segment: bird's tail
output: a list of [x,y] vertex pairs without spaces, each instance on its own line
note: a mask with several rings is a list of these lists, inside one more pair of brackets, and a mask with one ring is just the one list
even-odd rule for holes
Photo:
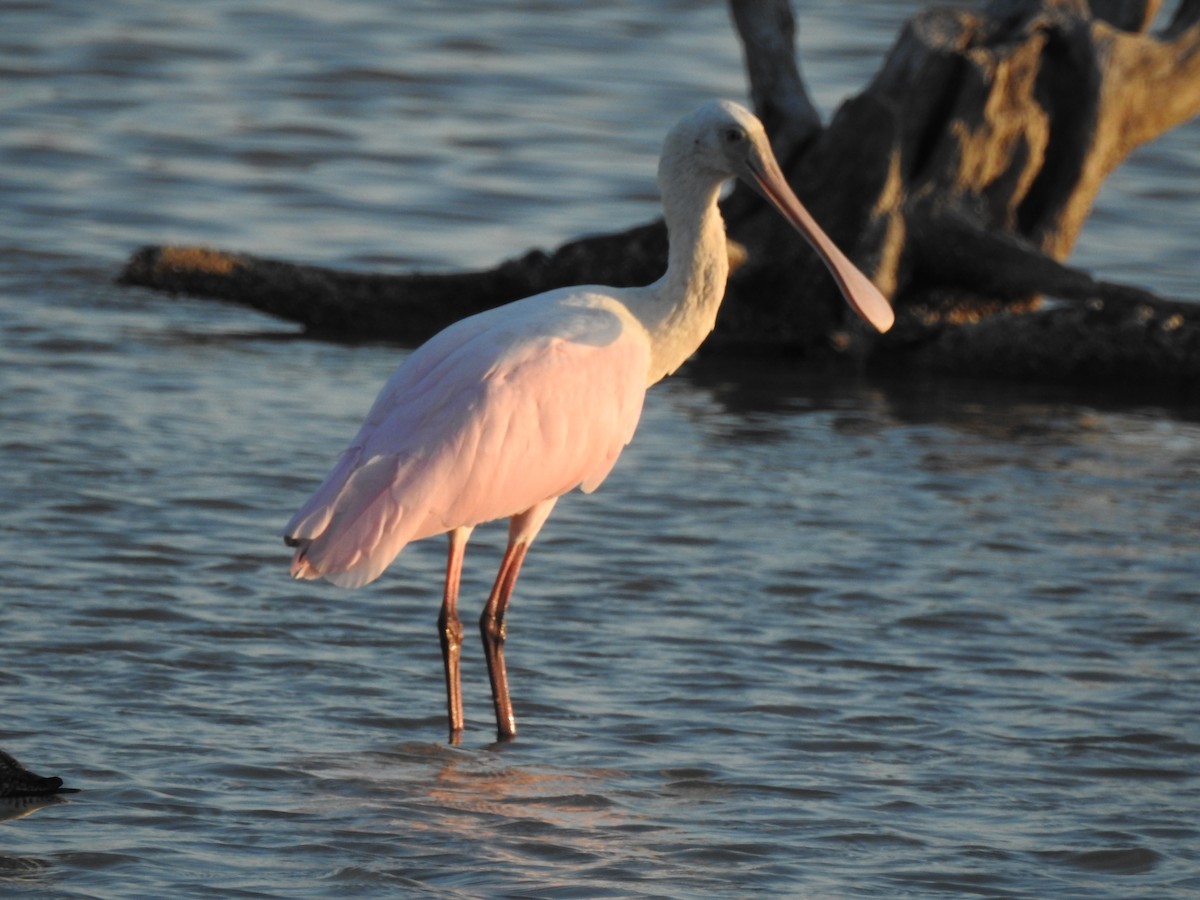
[[320,572],[307,560],[306,555],[310,541],[304,540],[297,540],[289,536],[285,536],[285,543],[298,548],[294,554],[290,569],[290,574],[293,579],[304,580],[313,580],[322,577]]
[[347,464],[345,456],[328,479],[292,519],[285,530],[285,542],[296,549],[290,570],[293,578],[304,579],[322,578],[343,587],[358,587],[376,579],[429,517],[422,512],[412,513],[412,505],[423,511],[427,506],[406,495],[403,505],[399,497],[410,493],[400,488],[405,461],[395,456],[377,456],[356,467]]

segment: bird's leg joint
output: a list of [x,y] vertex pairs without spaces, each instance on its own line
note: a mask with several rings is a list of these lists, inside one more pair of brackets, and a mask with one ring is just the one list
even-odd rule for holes
[[490,614],[485,610],[480,619],[479,624],[482,637],[485,642],[495,646],[503,645],[506,639],[506,627],[503,613],[495,614]]
[[443,609],[438,618],[438,627],[443,647],[458,650],[462,646],[463,628],[458,616]]

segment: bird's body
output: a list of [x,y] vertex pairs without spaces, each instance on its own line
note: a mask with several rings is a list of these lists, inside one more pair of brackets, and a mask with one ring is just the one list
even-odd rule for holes
[[659,174],[671,247],[667,272],[657,283],[641,288],[576,287],[550,291],[455,322],[412,353],[386,383],[358,433],[315,494],[295,515],[285,530],[287,542],[297,548],[291,572],[298,578],[323,578],[350,588],[375,580],[409,541],[449,532],[450,554],[440,625],[444,653],[452,740],[463,728],[457,663],[461,632],[456,612],[458,581],[467,537],[478,523],[509,517],[509,546],[481,622],[501,739],[516,734],[503,664],[504,612],[526,550],[561,495],[575,488],[593,491],[607,475],[636,429],[646,389],[682,364],[712,330],[729,271],[724,228],[717,205],[719,186],[733,174],[745,178],[802,230],[827,263],[850,303],[883,331],[892,321],[886,301],[826,238],[786,187],[757,118],[735,104],[716,100],[684,119],[666,138]]
[[571,289],[533,297],[456,322],[415,351],[387,382],[359,431],[325,483],[295,517],[286,532],[295,540],[312,540],[297,558],[294,575],[319,575],[347,588],[374,580],[407,543],[461,527],[513,516],[579,486],[588,492],[599,485],[634,432],[640,414],[649,364],[648,338],[637,320],[610,297]]

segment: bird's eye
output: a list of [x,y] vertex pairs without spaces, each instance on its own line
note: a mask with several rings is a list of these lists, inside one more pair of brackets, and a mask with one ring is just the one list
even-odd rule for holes
[[732,145],[737,144],[744,140],[746,136],[743,130],[736,128],[729,128],[724,132],[724,136],[726,143]]

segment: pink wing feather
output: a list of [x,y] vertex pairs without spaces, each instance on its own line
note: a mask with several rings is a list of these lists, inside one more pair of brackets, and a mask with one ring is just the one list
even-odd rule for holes
[[637,426],[646,387],[649,348],[644,331],[603,303],[603,297],[573,289],[538,296],[474,316],[452,325],[414,352],[387,381],[358,434],[313,496],[296,514],[284,533],[298,548],[292,572],[298,577],[321,577],[350,588],[376,579],[408,542],[460,527],[512,516],[579,486],[592,491],[607,475]]

